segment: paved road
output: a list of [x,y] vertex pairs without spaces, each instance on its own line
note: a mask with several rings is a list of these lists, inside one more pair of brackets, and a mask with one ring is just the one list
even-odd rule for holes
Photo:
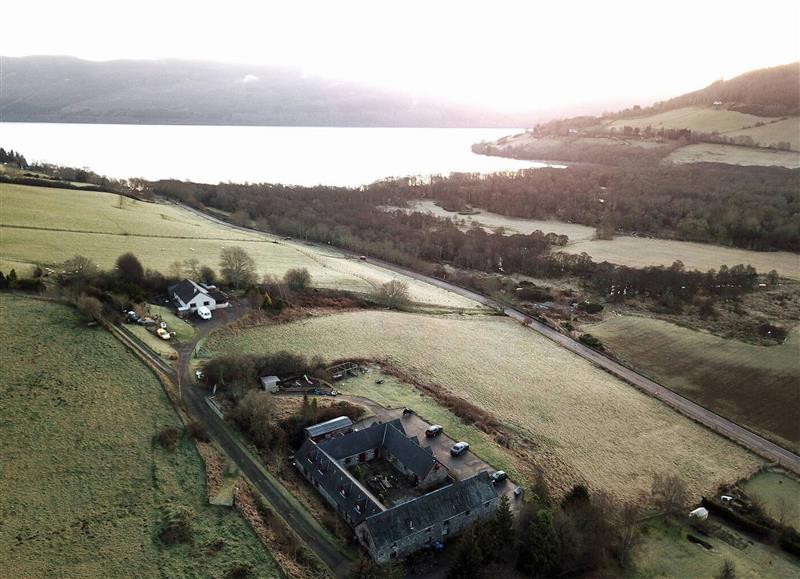
[[[232,460],[256,489],[284,519],[287,523],[333,572],[338,577],[346,577],[349,573],[352,562],[351,557],[325,538],[300,509],[287,498],[273,481],[262,472],[256,460],[247,453],[239,442],[232,437],[225,423],[211,409],[205,401],[207,392],[194,386],[189,376],[189,368],[188,363],[197,341],[210,330],[212,326],[200,325],[201,330],[192,342],[183,343],[179,348],[180,359],[179,366],[182,388],[182,398],[190,414],[197,420],[205,424],[211,437],[228,457]],[[117,337],[151,361],[172,380],[178,381],[178,374],[145,346],[123,329],[112,327],[112,331]]]
[[[513,308],[507,306],[489,297],[446,281],[400,267],[383,261],[370,258],[369,263],[450,291],[496,310],[520,322],[527,323],[529,327],[621,379],[661,400],[679,412],[766,458],[800,474],[800,456],[727,419],[625,366]],[[277,236],[234,225],[182,204],[182,206],[195,214],[219,224],[252,233],[257,233],[273,240],[281,239]],[[330,250],[330,246],[309,242],[302,243]],[[351,252],[336,248],[343,254],[350,257],[358,257]]]

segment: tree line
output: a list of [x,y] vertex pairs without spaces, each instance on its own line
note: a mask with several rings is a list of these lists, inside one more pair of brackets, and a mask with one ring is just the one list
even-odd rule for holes
[[260,228],[350,248],[368,248],[386,257],[422,253],[433,239],[425,233],[442,232],[455,239],[458,230],[428,215],[386,216],[382,206],[405,205],[413,199],[431,199],[450,209],[476,207],[508,216],[536,219],[553,219],[597,227],[606,232],[627,232],[681,240],[714,243],[758,250],[800,250],[800,171],[773,167],[744,167],[705,164],[677,166],[613,167],[583,166],[535,169],[489,175],[455,174],[449,177],[433,177],[427,181],[415,179],[383,180],[361,188],[283,186],[267,184],[244,185],[230,184],[208,185],[174,181],[160,181],[152,184],[154,193],[176,198],[196,207],[207,206],[233,213]]

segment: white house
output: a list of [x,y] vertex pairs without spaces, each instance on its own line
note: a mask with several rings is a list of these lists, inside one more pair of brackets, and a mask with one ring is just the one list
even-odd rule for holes
[[194,312],[201,307],[205,307],[212,310],[229,306],[228,297],[212,285],[198,284],[191,280],[186,279],[168,288],[168,295],[175,305],[179,313]]

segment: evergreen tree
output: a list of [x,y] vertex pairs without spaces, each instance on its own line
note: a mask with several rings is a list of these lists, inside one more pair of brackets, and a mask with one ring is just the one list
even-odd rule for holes
[[510,506],[510,503],[507,495],[503,495],[500,500],[494,519],[490,521],[487,531],[487,552],[491,554],[494,559],[498,561],[507,562],[512,554],[514,533],[513,526],[513,517]]
[[527,529],[520,537],[519,552],[517,567],[520,572],[533,577],[552,577],[557,573],[560,556],[560,540],[553,523],[553,516],[551,511],[542,508]]
[[5,275],[0,271],[0,289],[6,289],[8,286],[8,281]]
[[485,556],[482,548],[480,536],[480,530],[481,526],[476,524],[471,527],[461,538],[454,563],[448,575],[448,579],[474,579],[480,576],[480,570],[485,562]]
[[6,286],[10,289],[16,289],[18,285],[18,278],[15,269],[11,269],[7,279],[8,285]]

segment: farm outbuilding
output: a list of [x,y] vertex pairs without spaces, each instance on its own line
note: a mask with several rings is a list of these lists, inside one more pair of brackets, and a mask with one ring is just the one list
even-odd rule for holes
[[328,438],[341,434],[352,431],[353,423],[349,417],[345,416],[341,416],[336,418],[314,425],[308,427],[304,429],[307,438],[316,441]]
[[260,382],[264,390],[271,393],[277,393],[279,390],[279,384],[280,380],[278,376],[271,375],[269,376],[264,376],[260,378]]
[[[430,449],[421,447],[416,437],[407,437],[400,418],[386,423],[377,423],[365,429],[318,442],[308,438],[295,455],[295,467],[355,531],[360,543],[378,563],[405,556],[425,547],[431,547],[459,534],[477,520],[493,517],[500,499],[487,471],[482,471],[461,481],[448,484],[447,470],[433,455]],[[356,465],[362,467],[385,459],[401,476],[414,477],[414,484],[423,494],[389,506],[369,490],[354,474]],[[439,487],[429,492],[424,490]]]

